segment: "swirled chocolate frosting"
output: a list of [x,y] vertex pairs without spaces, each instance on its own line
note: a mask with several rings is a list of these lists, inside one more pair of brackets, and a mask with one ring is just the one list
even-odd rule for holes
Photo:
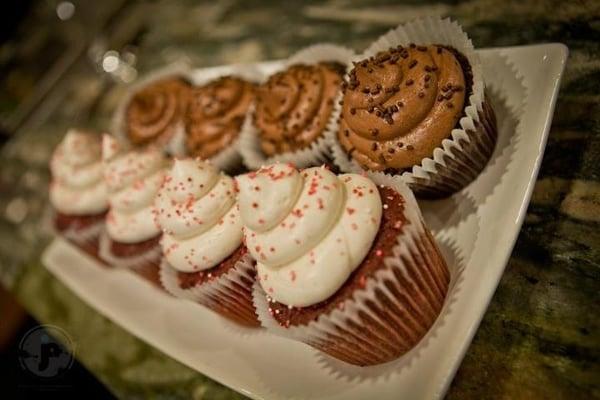
[[181,77],[172,77],[153,82],[136,93],[131,100],[126,109],[126,129],[128,138],[133,144],[142,145],[156,140],[165,142],[169,140],[175,132],[177,124],[181,123],[187,101],[190,84]]
[[203,86],[193,88],[190,95],[190,100],[184,116],[186,131],[186,145],[188,154],[205,159],[212,157],[231,144],[238,136],[247,111],[254,98],[255,89],[253,84],[237,77],[226,76],[218,79]]
[[355,64],[344,87],[343,105],[338,138],[344,149],[363,167],[373,170],[403,170],[420,163],[423,158],[431,157],[435,148],[441,145],[442,141],[449,137],[463,113],[466,97],[470,90],[472,77],[468,60],[454,49],[436,45],[418,46],[412,44],[408,47],[398,46]]
[[332,63],[320,63],[315,65],[297,64],[271,76],[268,81],[259,87],[256,102],[255,123],[259,130],[262,151],[269,156],[281,153],[292,151],[306,147],[321,136],[331,115],[335,98],[342,82],[343,66]]

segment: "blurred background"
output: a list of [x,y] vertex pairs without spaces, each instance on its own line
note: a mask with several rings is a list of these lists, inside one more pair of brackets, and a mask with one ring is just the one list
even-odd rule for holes
[[[69,126],[80,126],[102,131],[109,128],[111,115],[127,84],[154,69],[183,59],[198,67],[285,58],[304,46],[318,42],[330,41],[360,50],[383,33],[401,22],[427,15],[451,16],[460,22],[478,47],[508,46],[544,42],[564,42],[571,51],[544,160],[525,223],[505,275],[476,338],[450,390],[448,398],[525,398],[600,398],[598,323],[596,313],[582,310],[599,310],[600,254],[600,101],[600,1],[449,0],[425,1],[358,0],[298,1],[223,0],[219,1],[168,0],[144,1],[104,0],[100,1],[4,0],[0,16],[0,307],[0,375],[9,378],[9,395],[53,390],[89,393],[95,397],[237,398],[236,394],[150,348],[86,306],[40,266],[39,255],[51,237],[44,223],[48,176],[47,163],[52,150]],[[18,344],[27,331],[43,322],[62,326],[78,345],[77,363],[56,387],[25,376],[17,365]],[[490,396],[501,388],[502,396]]]

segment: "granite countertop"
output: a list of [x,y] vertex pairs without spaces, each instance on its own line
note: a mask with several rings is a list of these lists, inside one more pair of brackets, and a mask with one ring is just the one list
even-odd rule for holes
[[[75,1],[75,15],[64,23],[45,2],[41,2],[15,42],[0,46],[0,66],[7,68],[2,84],[9,88],[20,88],[0,95],[0,118],[15,128],[14,136],[3,146],[0,161],[0,279],[39,321],[61,326],[77,341],[77,358],[119,397],[224,398],[242,397],[143,343],[92,310],[54,278],[40,265],[39,256],[51,237],[42,223],[47,202],[48,162],[52,149],[72,124],[106,130],[117,100],[124,92],[124,83],[149,70],[183,58],[198,66],[281,58],[308,44],[329,40],[358,50],[395,25],[411,18],[433,14],[453,17],[462,24],[478,48],[548,42],[565,42],[570,53],[545,154],[524,224],[503,277],[474,340],[448,392],[447,399],[515,398],[600,398],[600,325],[595,311],[600,310],[600,38],[600,1],[510,1],[498,2],[486,0],[422,2],[360,1],[295,2],[253,1],[198,2],[190,0],[139,2],[108,0],[89,9],[82,1]],[[4,65],[6,54],[34,63],[37,48],[43,48],[48,40],[66,51],[47,51],[39,62],[48,68],[11,68]],[[119,69],[101,68],[108,54],[120,56]]]

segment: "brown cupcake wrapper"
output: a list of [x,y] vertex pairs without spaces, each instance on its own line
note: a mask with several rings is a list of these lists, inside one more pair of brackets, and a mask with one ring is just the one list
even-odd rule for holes
[[[473,77],[472,93],[465,104],[464,115],[460,120],[457,128],[452,130],[450,137],[444,140],[439,147],[434,150],[432,157],[423,159],[419,165],[413,166],[411,170],[398,174],[415,192],[418,197],[433,198],[444,197],[456,192],[466,186],[476,178],[486,165],[493,152],[497,137],[496,120],[490,103],[485,94],[482,65],[471,41],[457,22],[436,17],[429,17],[410,22],[393,29],[374,42],[363,54],[360,58],[366,58],[394,46],[412,43],[423,44],[439,44],[451,46],[459,51],[467,58],[472,69]],[[345,153],[335,134],[328,135],[328,139],[335,164],[344,172],[359,172],[364,169]]]
[[176,297],[196,302],[237,323],[249,327],[260,327],[252,299],[252,290],[255,279],[254,260],[246,253],[229,271],[208,282],[186,289],[180,287],[176,269],[175,271],[164,258],[160,266],[160,281],[165,290]]
[[[290,162],[299,168],[320,165],[330,159],[330,148],[327,138],[330,132],[336,131],[338,126],[338,119],[340,110],[334,107],[323,133],[319,138],[306,148],[269,157],[265,155],[260,147],[259,130],[254,125],[251,117],[246,119],[240,137],[240,150],[245,166],[251,170],[258,169],[262,166],[279,162],[283,163]],[[345,47],[327,43],[312,45],[299,51],[284,62],[280,69],[282,70],[294,64],[301,63],[316,63],[324,61],[332,61],[347,65],[356,57],[354,51]],[[342,96],[341,89],[334,100],[334,104],[338,103]],[[248,115],[254,114],[254,106]]]
[[450,147],[434,160],[435,166],[417,172],[405,173],[402,176],[405,181],[420,198],[438,198],[447,196],[460,190],[472,182],[486,166],[494,151],[498,133],[495,114],[486,95],[486,99],[482,105],[483,110],[479,112],[479,121],[473,121],[474,125],[473,129],[465,130],[466,138],[455,139],[459,145]]
[[333,357],[351,364],[363,366],[380,364],[396,359],[414,347],[427,333],[438,317],[444,304],[450,281],[450,272],[432,236],[424,224],[415,199],[408,187],[397,177],[372,172],[368,175],[375,183],[393,188],[402,195],[406,203],[405,214],[407,222],[393,250],[393,256],[384,258],[385,266],[366,281],[364,288],[357,289],[351,299],[345,301],[342,309],[338,308],[303,326],[282,327],[270,314],[267,296],[258,282],[254,284],[253,299],[261,324],[273,333],[309,344]]

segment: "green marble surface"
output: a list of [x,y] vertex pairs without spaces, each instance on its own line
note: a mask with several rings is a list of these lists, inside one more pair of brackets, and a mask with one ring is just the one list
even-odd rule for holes
[[[16,127],[14,137],[1,149],[0,168],[0,279],[39,321],[62,326],[76,341],[78,359],[120,398],[185,398],[226,399],[242,397],[141,342],[85,305],[42,267],[38,257],[50,238],[42,223],[47,198],[48,160],[52,149],[70,125],[107,129],[116,102],[124,92],[123,83],[155,67],[183,58],[199,66],[282,58],[311,43],[330,40],[359,50],[396,24],[427,14],[451,16],[462,24],[478,47],[500,46],[559,41],[569,45],[570,53],[541,170],[522,230],[503,277],[483,321],[447,394],[448,399],[600,398],[600,163],[600,1],[408,1],[404,2],[331,0],[326,2],[239,1],[201,2],[188,0],[140,2],[109,0],[102,2],[75,1],[76,13],[68,22],[56,19],[55,2],[40,2],[24,24],[17,39],[0,47],[3,87],[15,89],[0,95],[0,121],[8,121]],[[122,68],[110,74],[102,70],[102,56],[109,50],[117,50],[122,58]],[[28,113],[23,105],[49,79],[53,83]],[[6,62],[12,57],[43,65],[23,69]],[[40,59],[35,50],[48,47],[47,43],[59,43],[60,52],[47,51]],[[55,81],[46,76],[56,72]]]

